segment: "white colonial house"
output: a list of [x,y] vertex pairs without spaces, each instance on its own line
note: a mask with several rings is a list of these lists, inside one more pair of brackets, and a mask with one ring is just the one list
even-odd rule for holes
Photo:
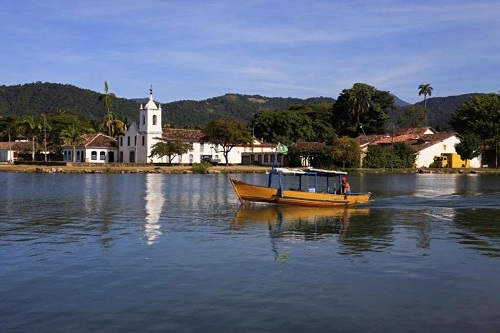
[[2,142],[0,142],[0,162],[14,162],[18,157],[21,152],[32,152],[32,143],[27,140],[24,141]]
[[[414,128],[404,129],[396,132],[392,135],[379,135],[361,136],[356,139],[360,144],[362,149],[363,155],[366,155],[369,146],[374,145],[389,146],[397,142],[402,142],[411,147],[416,153],[415,167],[429,167],[434,160],[434,156],[438,156],[444,153],[456,153],[455,145],[461,141],[455,132],[437,132],[429,127],[423,127],[421,128]],[[474,158],[470,163],[470,167],[477,168],[481,165],[479,158]]]
[[[172,161],[173,164],[189,164],[207,161],[214,163],[225,163],[222,147],[218,145],[203,141],[203,132],[199,130],[165,128],[161,127],[162,112],[161,105],[156,106],[151,89],[149,99],[145,107],[141,104],[139,112],[139,123],[134,122],[118,137],[118,161],[125,163],[168,163],[168,156],[151,156],[152,147],[158,142],[181,142],[190,144],[192,148],[185,154],[175,156]],[[256,163],[262,165],[272,165],[276,144],[267,144],[255,139],[252,145],[237,145],[230,150],[228,157],[228,164],[249,164]],[[278,155],[278,162],[283,164],[283,156]]]
[[73,160],[73,145],[66,144],[62,146],[63,160],[69,162],[104,163],[110,163],[117,162],[116,158],[118,151],[117,145],[115,139],[102,133],[85,134],[85,138],[75,143],[75,150],[76,158]]

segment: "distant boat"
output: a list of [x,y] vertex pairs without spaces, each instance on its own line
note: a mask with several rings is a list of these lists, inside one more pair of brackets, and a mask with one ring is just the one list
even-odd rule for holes
[[[330,178],[338,179],[338,184],[341,184],[341,178],[347,174],[346,172],[317,169],[311,168],[304,170],[281,168],[273,168],[269,175],[269,182],[267,187],[247,183],[240,180],[232,179],[230,181],[239,199],[242,203],[251,202],[257,202],[275,204],[292,205],[314,207],[326,207],[345,206],[366,203],[370,200],[371,193],[356,193],[344,194],[340,193],[340,185],[338,190],[330,189]],[[284,189],[282,183],[282,177],[288,175],[297,176],[299,180],[298,189]],[[308,188],[307,191],[302,190],[302,176],[314,177],[314,188]],[[318,191],[318,178],[326,178],[326,190],[322,192]],[[271,187],[273,173],[279,175],[279,185],[275,188]]]

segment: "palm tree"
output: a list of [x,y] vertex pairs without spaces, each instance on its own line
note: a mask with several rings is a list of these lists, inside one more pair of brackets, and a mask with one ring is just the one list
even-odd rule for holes
[[29,136],[32,140],[32,161],[35,161],[35,155],[36,147],[35,140],[41,131],[43,124],[39,120],[31,116],[24,116],[20,118],[17,124],[19,129],[24,135]]
[[118,134],[124,132],[125,126],[124,122],[117,118],[113,112],[108,112],[108,113],[104,118],[104,122],[100,125],[100,129],[104,131],[108,130],[109,136],[113,137]]
[[419,92],[419,96],[422,95],[424,95],[424,102],[425,120],[425,126],[427,126],[427,116],[426,99],[427,95],[431,96],[433,88],[432,87],[430,84],[422,84],[418,86]]
[[[105,90],[105,94],[100,95],[99,100],[103,102],[103,104],[107,111],[107,116],[108,120],[106,120],[110,122],[112,121],[112,117],[110,109],[111,109],[113,100],[114,99],[116,98],[116,95],[108,92],[109,88],[106,80],[104,83]],[[109,136],[112,136],[111,129],[111,127],[109,127]]]
[[419,96],[422,95],[424,95],[424,108],[426,108],[426,99],[427,95],[430,96],[432,95],[432,91],[433,89],[431,85],[432,84],[422,84],[418,86],[419,92]]
[[364,84],[360,83],[355,83],[349,92],[349,97],[348,101],[350,110],[352,114],[356,116],[357,122],[359,126],[360,120],[360,115],[368,112],[370,107],[371,97],[371,93],[368,86]]
[[61,136],[67,139],[68,143],[73,146],[73,154],[72,159],[74,163],[76,160],[76,143],[81,140],[85,139],[86,135],[85,130],[81,127],[80,127],[73,124],[71,126],[61,132]]

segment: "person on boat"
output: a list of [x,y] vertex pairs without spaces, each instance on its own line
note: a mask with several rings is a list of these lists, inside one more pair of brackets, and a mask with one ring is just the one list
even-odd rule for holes
[[350,184],[347,181],[347,179],[344,175],[342,178],[342,194],[350,194],[351,192]]

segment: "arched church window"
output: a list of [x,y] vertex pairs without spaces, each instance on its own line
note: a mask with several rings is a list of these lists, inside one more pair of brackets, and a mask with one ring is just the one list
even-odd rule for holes
[[145,120],[146,118],[144,114],[142,117],[142,125],[145,125]]
[[156,125],[157,123],[157,116],[155,115],[153,115],[153,125]]

